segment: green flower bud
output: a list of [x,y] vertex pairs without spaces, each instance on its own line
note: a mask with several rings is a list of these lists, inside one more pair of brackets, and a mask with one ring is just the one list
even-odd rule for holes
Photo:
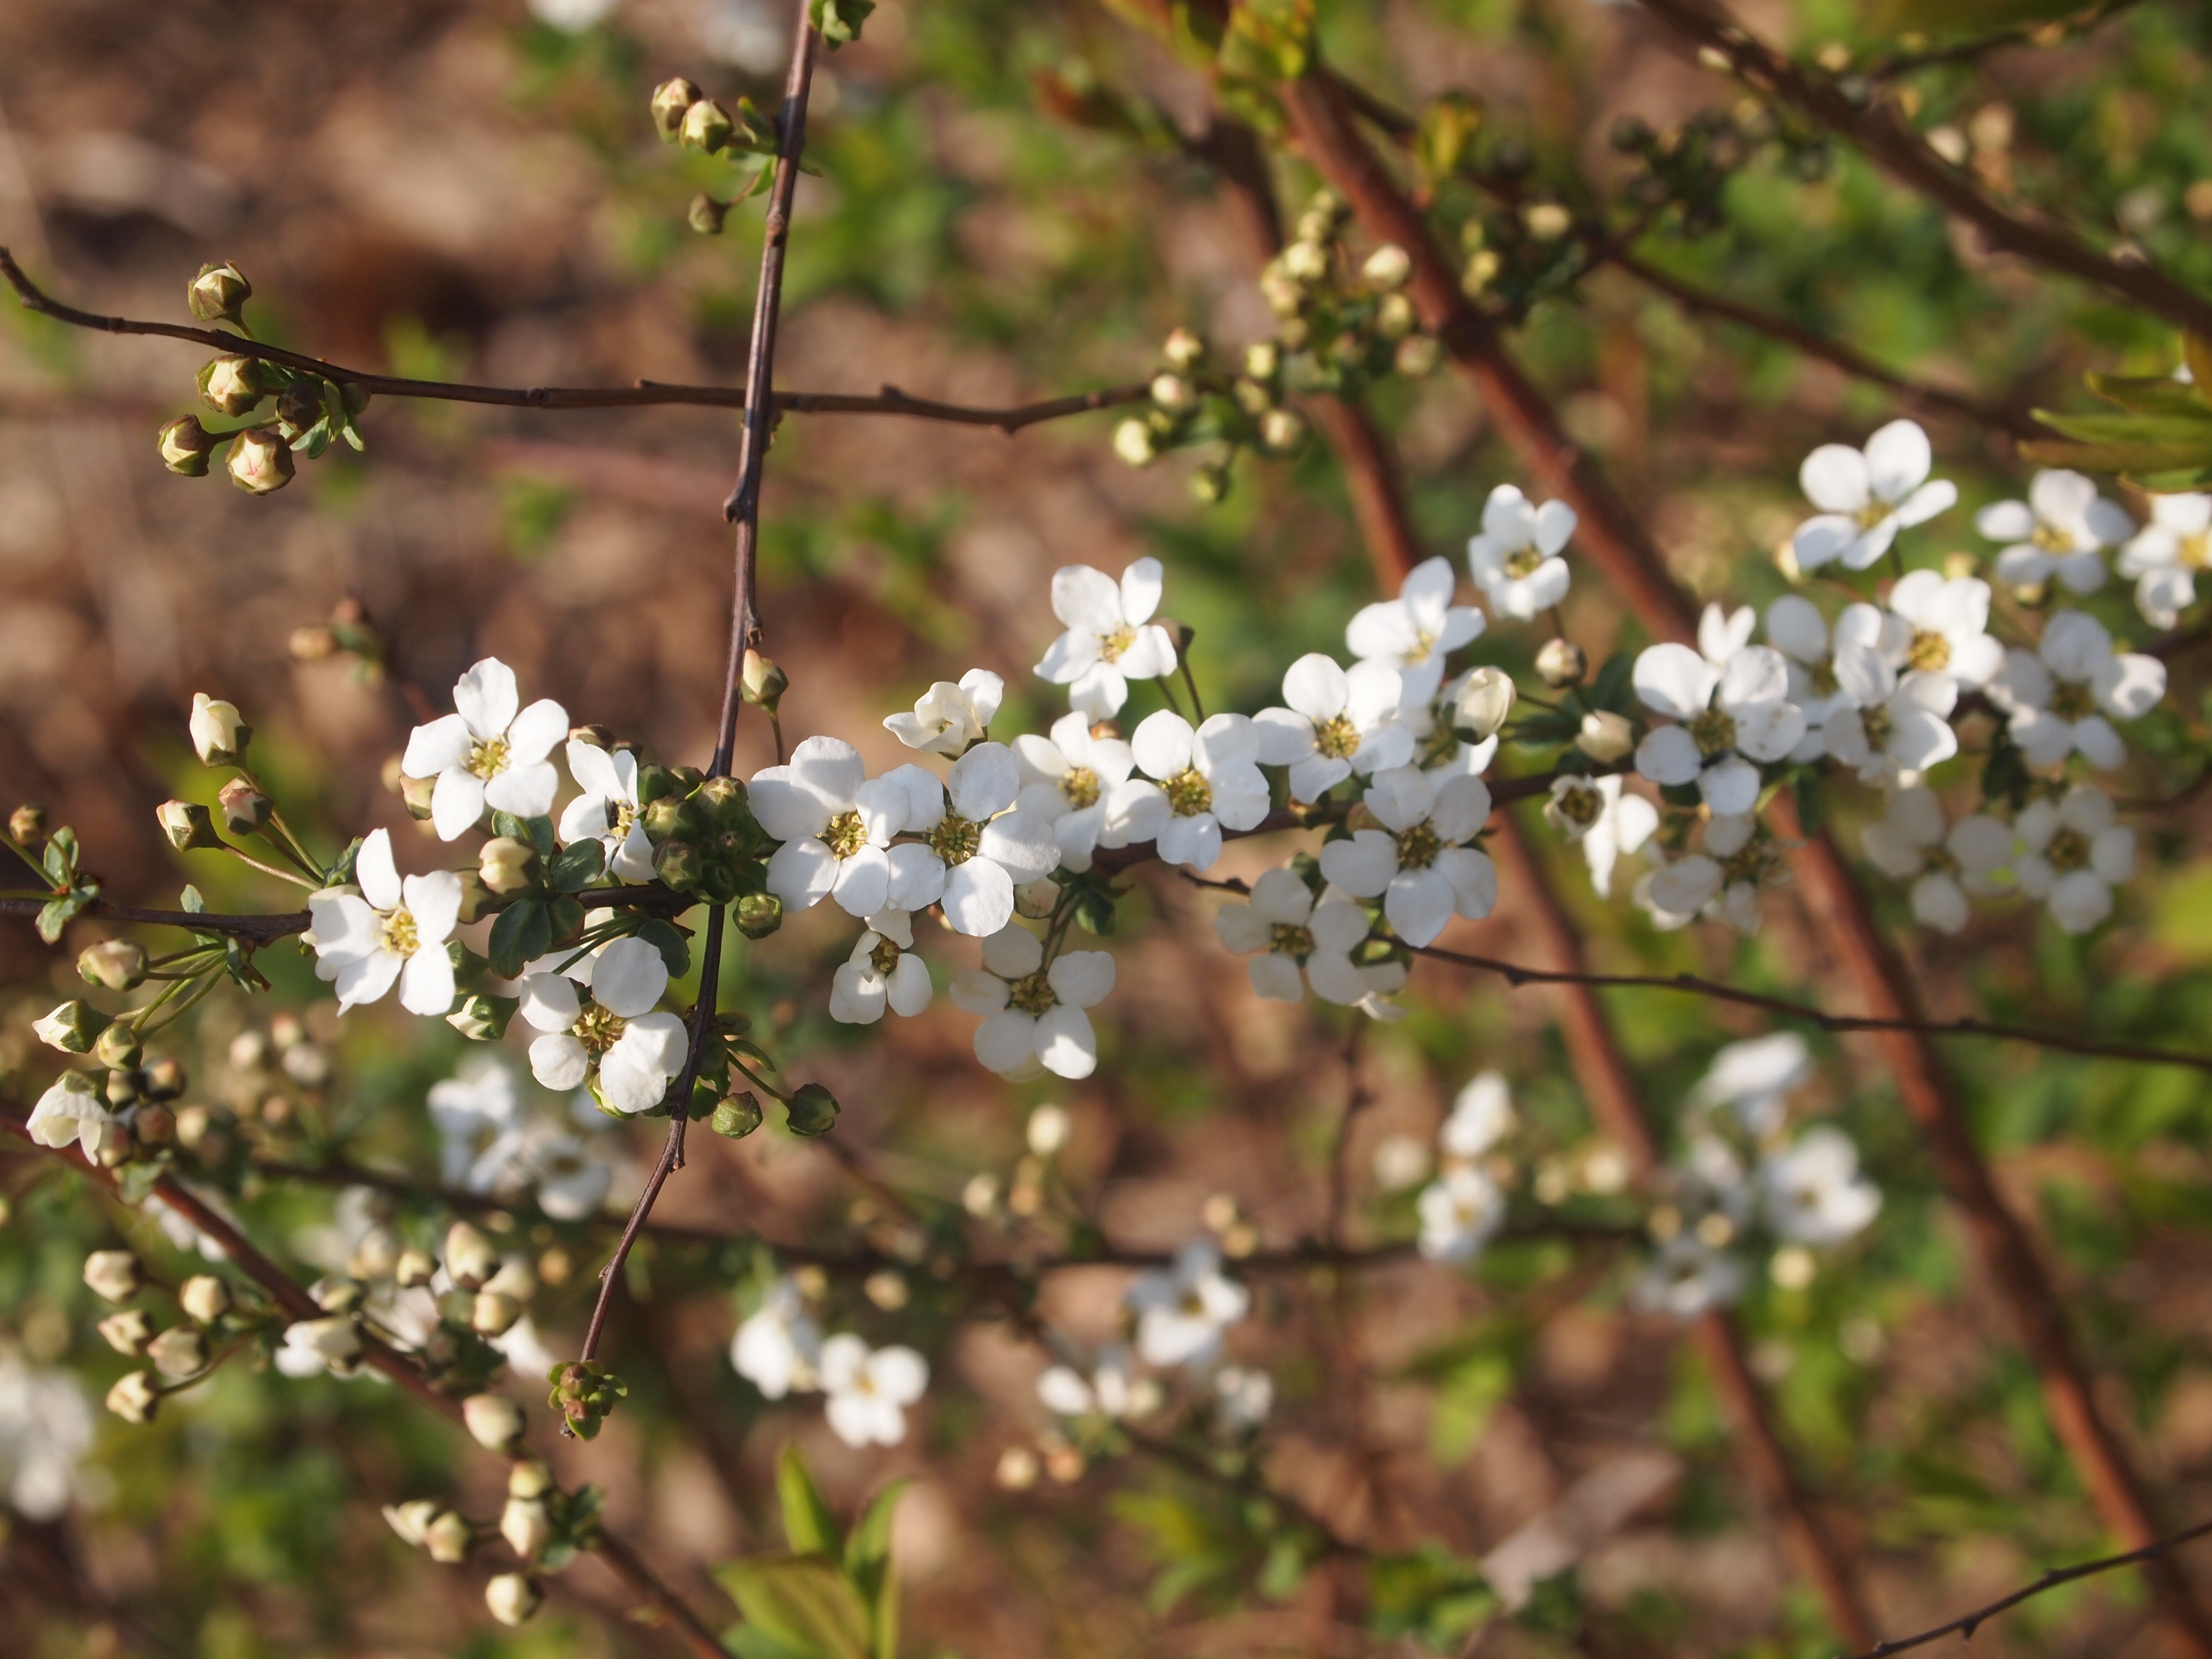
[[268,822],[275,806],[271,799],[242,778],[233,778],[218,793],[218,806],[222,814],[223,826],[232,836],[242,837],[258,832]]
[[89,985],[116,992],[130,991],[144,981],[148,960],[143,948],[131,939],[109,939],[87,948],[78,957],[77,967],[81,977]]
[[720,777],[706,781],[695,798],[712,829],[726,833],[743,830],[754,825],[745,785],[734,777]]
[[519,1005],[519,999],[479,994],[465,999],[460,1006],[447,1016],[447,1023],[471,1041],[495,1041],[501,1037]]
[[705,235],[718,235],[722,232],[727,214],[732,204],[721,202],[704,191],[694,195],[687,211],[687,222],[695,232]]
[[1189,489],[1194,498],[1204,504],[1215,504],[1225,498],[1230,490],[1231,478],[1228,465],[1217,462],[1203,463],[1193,471],[1189,480]]
[[188,288],[188,304],[192,316],[204,322],[230,322],[242,326],[242,305],[252,294],[252,285],[234,264],[226,262],[206,264]]
[[511,1468],[507,1486],[508,1496],[526,1499],[542,1498],[555,1487],[550,1471],[544,1464],[532,1458],[519,1459]]
[[740,679],[740,692],[744,702],[765,708],[772,716],[778,711],[781,698],[788,686],[787,676],[773,660],[759,652],[749,648],[744,654]]
[[47,811],[40,805],[27,803],[15,808],[9,818],[9,835],[17,844],[27,847],[35,845],[46,839],[49,821]]
[[208,433],[196,416],[187,415],[171,421],[160,428],[156,444],[164,466],[174,474],[191,477],[206,476],[210,467],[210,455],[221,440]]
[[89,1054],[95,1041],[111,1023],[109,1017],[81,1000],[74,1000],[63,1003],[33,1024],[33,1031],[47,1044],[69,1054]]
[[710,1127],[715,1133],[733,1139],[742,1139],[757,1128],[763,1121],[763,1114],[759,1100],[750,1091],[738,1091],[726,1097],[716,1106],[710,1120]]
[[136,1070],[143,1056],[135,1030],[128,1025],[115,1022],[101,1030],[93,1042],[92,1054],[98,1061],[115,1071],[125,1072]]
[[757,940],[769,937],[780,928],[783,917],[781,900],[771,893],[745,894],[738,900],[736,906],[737,924],[740,932],[748,939]]
[[653,126],[664,143],[675,143],[681,135],[688,110],[703,97],[700,88],[687,79],[678,76],[661,83],[653,93],[650,106]]
[[142,1094],[139,1075],[135,1067],[110,1069],[105,1081],[105,1098],[110,1105],[119,1111],[137,1103]]
[[691,802],[689,794],[670,793],[653,801],[643,809],[642,822],[649,837],[656,842],[691,840],[706,826],[703,811]]
[[675,891],[689,891],[699,885],[702,874],[702,862],[697,848],[685,842],[668,840],[656,848],[653,861],[656,874],[664,884]]
[[1376,307],[1374,327],[1376,333],[1386,339],[1396,340],[1409,335],[1417,325],[1418,318],[1410,298],[1403,293],[1391,293],[1384,296]]
[[691,104],[683,116],[678,133],[683,144],[711,155],[725,148],[735,133],[736,126],[722,106],[714,100],[702,98]]
[[258,428],[240,432],[233,441],[226,466],[234,482],[251,494],[270,495],[289,484],[296,472],[290,446],[278,434]]
[[217,413],[231,418],[244,416],[256,407],[266,392],[258,363],[253,358],[235,355],[225,355],[213,359],[203,368],[197,380],[202,400]]
[[157,807],[157,821],[166,838],[178,851],[217,848],[222,844],[216,835],[210,809],[204,805],[172,799]]
[[282,435],[289,441],[297,441],[307,431],[325,418],[326,412],[320,381],[305,378],[284,388],[277,396],[275,410]]
[[816,1083],[802,1085],[787,1103],[787,1124],[794,1133],[813,1138],[828,1133],[834,1126],[840,1109],[838,1103],[825,1087]]

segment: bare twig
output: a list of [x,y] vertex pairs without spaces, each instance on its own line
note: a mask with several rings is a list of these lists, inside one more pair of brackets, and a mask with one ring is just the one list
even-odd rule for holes
[[1881,82],[1932,67],[1969,61],[2008,47],[2027,46],[2048,48],[2094,28],[2136,4],[2141,0],[2100,0],[2069,15],[2016,23],[1937,47],[1887,52],[1865,64],[1859,73]]

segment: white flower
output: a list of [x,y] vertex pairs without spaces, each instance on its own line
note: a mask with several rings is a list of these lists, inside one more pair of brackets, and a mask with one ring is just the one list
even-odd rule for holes
[[984,1017],[974,1036],[975,1052],[983,1065],[1011,1080],[1035,1075],[1039,1067],[1071,1079],[1089,1076],[1097,1065],[1097,1038],[1086,1012],[1109,995],[1115,982],[1115,958],[1103,951],[1066,951],[1043,969],[1043,945],[1036,934],[1012,923],[983,940],[981,968],[957,975],[951,988],[954,1003],[966,1012]]
[[913,711],[888,716],[882,724],[909,748],[956,758],[982,739],[1003,699],[1004,682],[999,675],[980,668],[969,671],[957,684],[939,681],[918,701]]
[[457,922],[463,896],[462,878],[451,870],[399,878],[393,862],[388,830],[379,828],[364,838],[354,866],[357,885],[333,887],[314,893],[309,902],[319,979],[336,981],[339,1012],[380,999],[398,981],[400,1004],[413,1013],[439,1017],[449,1011],[454,994],[453,972],[446,946]]
[[804,1314],[802,1299],[795,1283],[788,1276],[778,1279],[764,1297],[759,1310],[739,1324],[730,1347],[732,1367],[770,1401],[781,1400],[792,1390],[810,1391],[817,1386],[823,1346],[817,1327]]
[[1396,599],[1370,604],[1357,612],[1346,629],[1347,647],[1357,659],[1377,660],[1396,669],[1403,678],[1403,697],[1409,705],[1425,702],[1435,695],[1443,678],[1447,653],[1480,635],[1486,623],[1480,611],[1450,604],[1457,583],[1449,562],[1440,556],[1423,562],[1407,576]]
[[1972,577],[1944,578],[1930,569],[1911,570],[1891,586],[1880,644],[1895,668],[1947,676],[1966,688],[1985,685],[2003,666],[2003,647],[1986,632],[1991,594],[1987,583]]
[[888,910],[871,918],[847,962],[834,974],[830,1002],[831,1017],[842,1023],[864,1024],[878,1022],[886,1008],[909,1018],[928,1008],[934,994],[927,968],[914,952],[910,915],[902,910]]
[[97,1155],[103,1127],[112,1120],[103,1094],[88,1074],[81,1072],[64,1072],[37,1101],[25,1126],[37,1145],[56,1149],[78,1144],[88,1159]]
[[[1828,624],[1818,608],[1800,594],[1784,594],[1770,606],[1765,623],[1768,642],[1784,655],[1788,674],[1787,699],[1802,710],[1807,728],[1789,757],[1791,760],[1808,763],[1820,759],[1826,752],[1823,728],[1832,711],[1853,705],[1852,695],[1838,683],[1833,666]],[[1845,617],[1873,607],[1856,605],[1846,609]]]
[[1265,872],[1254,884],[1249,902],[1231,901],[1215,915],[1216,933],[1226,949],[1251,956],[1247,970],[1254,989],[1262,998],[1292,1002],[1302,1000],[1308,981],[1317,997],[1341,1006],[1358,1005],[1367,997],[1386,995],[1403,985],[1407,975],[1402,963],[1354,963],[1350,954],[1367,939],[1370,930],[1368,910],[1331,887],[1316,901],[1308,884],[1289,868],[1280,867]]
[[1462,845],[1480,832],[1491,813],[1491,793],[1481,780],[1457,775],[1437,786],[1416,768],[1405,766],[1378,774],[1363,797],[1368,811],[1384,828],[1358,830],[1350,839],[1325,842],[1319,855],[1322,872],[1331,883],[1357,898],[1382,897],[1385,915],[1399,938],[1416,946],[1431,943],[1455,914],[1476,921],[1489,915],[1497,897],[1496,870],[1486,853]]
[[598,1213],[611,1183],[612,1172],[606,1164],[592,1156],[586,1143],[576,1136],[537,1125],[524,1136],[520,1163],[528,1179],[534,1183],[537,1203],[546,1215],[556,1220],[579,1220]]
[[1442,685],[1434,696],[1424,702],[1407,698],[1401,702],[1398,718],[1414,736],[1417,750],[1414,762],[1439,787],[1451,775],[1481,776],[1494,758],[1502,738],[1497,732],[1478,743],[1469,743],[1458,737],[1453,724],[1457,704],[1478,670],[1472,667]]
[[1635,1305],[1649,1312],[1662,1312],[1686,1320],[1740,1298],[1747,1283],[1747,1272],[1740,1259],[1709,1246],[1688,1233],[1668,1240],[1639,1278],[1632,1294]]
[[1716,815],[1706,823],[1703,851],[1677,858],[1647,873],[1637,885],[1634,901],[1651,915],[1655,926],[1662,931],[1680,928],[1701,915],[1722,921],[1747,934],[1757,932],[1759,923],[1759,892],[1766,886],[1781,884],[1789,878],[1772,843],[1760,830],[1753,814]]
[[1838,651],[1836,676],[1858,705],[1832,709],[1822,730],[1827,755],[1843,764],[1856,768],[1861,781],[1885,788],[1916,782],[1921,772],[1958,753],[1958,739],[1948,719],[1958,699],[1958,684],[1949,676],[1909,672],[1901,676],[1875,650],[1856,647]]
[[1034,671],[1049,682],[1070,685],[1070,705],[1097,720],[1117,714],[1127,698],[1127,681],[1164,678],[1174,672],[1177,661],[1175,644],[1164,628],[1152,622],[1162,594],[1163,567],[1158,560],[1145,556],[1128,565],[1118,583],[1090,566],[1066,566],[1054,573],[1051,606],[1066,631],[1055,639]]
[[1496,486],[1485,506],[1482,533],[1470,539],[1467,551],[1473,577],[1483,588],[1492,611],[1524,622],[1561,603],[1570,588],[1570,569],[1559,554],[1575,531],[1577,515],[1567,504],[1553,500],[1536,507],[1515,486]]
[[0,1477],[11,1508],[33,1522],[53,1521],[66,1510],[77,1486],[78,1469],[94,1439],[93,1413],[75,1376],[64,1370],[35,1368],[11,1354],[0,1358]]
[[1448,1170],[1456,1164],[1468,1164],[1495,1146],[1511,1129],[1514,1121],[1508,1085],[1501,1073],[1486,1070],[1464,1085],[1455,1097],[1453,1109],[1440,1128],[1437,1139]]
[[1287,707],[1266,708],[1252,719],[1261,763],[1288,766],[1290,793],[1297,801],[1313,803],[1356,770],[1364,775],[1408,763],[1414,757],[1414,735],[1397,720],[1404,686],[1399,672],[1381,661],[1359,661],[1347,672],[1325,654],[1316,653],[1298,658],[1284,677],[1283,691]]
[[584,793],[568,804],[559,818],[558,836],[565,846],[586,839],[599,839],[605,848],[606,871],[627,882],[647,882],[654,878],[653,848],[643,827],[638,793],[639,763],[634,752],[611,750],[573,739],[567,745],[566,757],[569,772]]
[[817,735],[798,744],[788,763],[760,770],[748,786],[750,810],[767,833],[784,843],[769,860],[766,888],[793,910],[804,910],[830,896],[849,914],[862,919],[884,908],[890,896],[892,863],[886,850],[892,836],[907,826],[908,792],[890,778],[867,780],[859,750],[839,739]]
[[1804,712],[1788,701],[1789,670],[1782,653],[1771,647],[1743,644],[1754,617],[1747,608],[1724,620],[1717,606],[1709,606],[1700,629],[1700,652],[1671,641],[1647,647],[1639,654],[1632,674],[1635,690],[1645,705],[1682,723],[1648,732],[1635,752],[1638,774],[1664,787],[1698,782],[1706,803],[1715,813],[1743,814],[1755,807],[1760,786],[1758,765],[1787,757],[1806,732]]
[[296,1322],[285,1328],[283,1345],[274,1356],[274,1363],[280,1374],[296,1379],[314,1376],[327,1370],[342,1376],[352,1375],[358,1367],[358,1357],[362,1346],[359,1330],[350,1316],[332,1316],[309,1321]]
[[1989,685],[1990,698],[2008,714],[2010,733],[2031,765],[2058,765],[2077,750],[2094,766],[2105,769],[2119,765],[2125,757],[2125,745],[2105,716],[2133,719],[2150,711],[2165,696],[2167,669],[2157,658],[2135,653],[2115,654],[2111,637],[2101,623],[2083,612],[2068,610],[2050,617],[2035,654],[2017,648],[2008,652],[2004,667]]
[[1275,1388],[1268,1373],[1255,1367],[1231,1365],[1223,1367],[1213,1377],[1216,1425],[1225,1434],[1248,1434],[1262,1426],[1272,1410]]
[[1012,746],[1023,771],[1024,787],[1016,798],[1016,808],[1052,823],[1064,868],[1079,872],[1089,870],[1106,820],[1108,795],[1128,777],[1135,764],[1129,744],[1119,738],[1094,737],[1089,718],[1079,710],[1071,712],[1052,724],[1048,738],[1025,732],[1014,738]]
[[581,33],[600,22],[614,10],[617,0],[529,0],[528,9],[533,17],[556,29],[569,34]]
[[[562,972],[531,972],[520,983],[520,1011],[526,1022],[541,1033],[529,1050],[533,1074],[546,1088],[564,1091],[576,1089],[596,1073],[595,1096],[612,1110],[632,1115],[658,1107],[685,1059],[689,1040],[683,1022],[672,1013],[654,1011],[668,985],[668,971],[657,948],[636,937],[621,937]],[[589,1000],[579,997],[579,981],[589,988]]]
[[1133,1376],[1128,1354],[1120,1347],[1109,1348],[1088,1379],[1070,1365],[1056,1364],[1038,1376],[1037,1396],[1047,1409],[1064,1417],[1082,1417],[1095,1412],[1114,1420],[1146,1415],[1158,1401],[1158,1384]]
[[[1810,1079],[1814,1069],[1805,1040],[1794,1033],[1784,1032],[1726,1045],[1715,1054],[1706,1073],[1691,1092],[1690,1103],[1699,1111],[1729,1106],[1747,1133],[1764,1138],[1779,1129],[1784,1115],[1788,1094]],[[1712,1162],[1708,1152],[1708,1170],[1724,1171],[1729,1166]],[[1693,1146],[1693,1158],[1707,1143],[1702,1139]],[[1723,1174],[1717,1185],[1734,1185]]]
[[900,1444],[906,1436],[906,1407],[921,1400],[928,1381],[927,1362],[912,1348],[896,1345],[872,1351],[861,1337],[848,1333],[831,1337],[821,1346],[820,1379],[827,1397],[827,1419],[833,1431],[850,1448]]
[[2013,854],[2012,828],[1984,813],[1968,816],[1947,830],[1937,798],[1923,787],[1897,790],[1889,797],[1884,820],[1866,829],[1862,841],[1869,859],[1893,878],[1912,882],[1910,896],[1914,916],[1923,924],[1954,935],[1962,930],[1970,917],[1969,895],[1991,896],[2006,890],[2009,884],[1999,873]]
[[1995,568],[2000,580],[2023,586],[2055,579],[2074,592],[2086,594],[2101,589],[2107,576],[2100,550],[2126,540],[2135,532],[2134,521],[2122,507],[2100,495],[2093,480],[2079,473],[2063,470],[2042,470],[2032,479],[2027,501],[2005,501],[1986,506],[1976,516],[1976,530],[1987,539],[2010,543],[1998,555]]
[[1199,1369],[1218,1357],[1225,1328],[1243,1320],[1251,1301],[1247,1289],[1221,1274],[1219,1252],[1210,1239],[1196,1239],[1182,1247],[1171,1267],[1150,1270],[1138,1276],[1127,1291],[1125,1302],[1136,1318],[1136,1348],[1146,1363],[1163,1368],[1182,1364]]
[[2013,866],[2021,892],[2045,902],[2054,921],[2068,933],[2086,933],[2108,917],[2113,908],[2112,888],[2133,878],[2136,854],[2135,830],[2114,824],[2112,803],[2102,791],[2087,783],[2075,785],[2057,804],[2044,799],[2031,802],[2018,816],[2014,826],[2021,850]]
[[1637,852],[1656,830],[1660,820],[1656,806],[1641,796],[1623,792],[1621,777],[1611,775],[1596,777],[1565,775],[1555,779],[1544,810],[1545,818],[1571,842],[1581,844],[1596,894],[1609,897],[1612,872],[1620,856]]
[[480,1054],[465,1060],[455,1076],[432,1085],[426,1103],[441,1140],[441,1181],[447,1185],[481,1194],[492,1192],[520,1177],[524,1142],[521,1103],[512,1072],[501,1060]]
[[1889,550],[1899,529],[1920,525],[1951,507],[1958,498],[1955,486],[1945,480],[1929,480],[1933,455],[1925,432],[1912,421],[1899,419],[1875,431],[1863,451],[1832,443],[1817,447],[1800,467],[1801,488],[1820,513],[1799,526],[1791,546],[1798,568],[1808,572],[1839,558],[1848,569],[1866,569]]
[[1432,1167],[1429,1149],[1419,1140],[1405,1133],[1385,1136],[1376,1146],[1373,1159],[1374,1174],[1378,1185],[1387,1192],[1399,1192],[1423,1183]]
[[1817,1246],[1838,1244],[1865,1228],[1881,1209],[1881,1190],[1859,1174],[1857,1148],[1846,1134],[1830,1126],[1819,1126],[1808,1131],[1786,1150],[1768,1154],[1761,1159],[1755,1176],[1766,1216],[1776,1234],[1789,1243]]
[[1504,1211],[1504,1195],[1491,1177],[1468,1164],[1447,1165],[1438,1179],[1422,1190],[1416,1202],[1420,1224],[1418,1249],[1429,1260],[1462,1263],[1473,1261],[1502,1222]]
[[2196,574],[2212,566],[2212,494],[2186,493],[2153,496],[2150,522],[2123,547],[2117,564],[2120,574],[2137,580],[2136,601],[2140,614],[2154,626],[2169,629],[2178,625],[2180,612],[2196,601]]
[[1152,840],[1163,861],[1204,872],[1219,858],[1223,830],[1253,830],[1265,819],[1270,805],[1267,783],[1256,763],[1260,738],[1252,720],[1241,714],[1217,714],[1194,731],[1179,714],[1163,709],[1147,717],[1133,733],[1132,750],[1137,767],[1156,782],[1131,778],[1109,794],[1102,843],[1111,847]]
[[957,931],[975,937],[988,936],[1006,926],[1014,915],[1016,887],[1050,874],[1061,856],[1051,820],[1018,807],[1023,774],[1012,750],[1002,744],[979,743],[955,763],[946,781],[912,764],[896,769],[880,781],[901,789],[904,798],[903,828],[922,838],[890,849],[888,901],[895,908],[914,913],[941,902],[945,918]]
[[569,731],[569,719],[559,703],[544,698],[519,711],[519,695],[514,672],[495,658],[486,658],[469,669],[454,686],[455,713],[413,729],[400,768],[407,777],[436,780],[432,799],[432,821],[441,840],[454,840],[476,824],[488,806],[525,818],[548,813],[558,783],[557,775],[548,757]]

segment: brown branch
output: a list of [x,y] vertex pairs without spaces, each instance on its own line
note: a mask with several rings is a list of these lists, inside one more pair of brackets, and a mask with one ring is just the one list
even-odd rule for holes
[[[744,408],[746,388],[670,384],[640,379],[631,387],[514,387],[418,380],[368,373],[218,330],[93,313],[57,301],[33,283],[5,247],[0,247],[0,270],[25,309],[72,326],[109,333],[171,338],[201,344],[228,354],[279,363],[380,396],[552,410],[683,405]],[[1006,407],[960,405],[915,397],[886,383],[877,396],[791,392],[775,394],[775,409],[781,413],[896,416],[992,428],[1008,434],[1040,422],[1139,401],[1149,395],[1149,383],[1142,382]]]
[[2141,0],[2100,0],[2069,15],[2014,24],[1942,46],[1914,52],[1898,51],[1887,53],[1865,65],[1859,72],[1874,80],[1885,81],[1931,67],[1968,61],[2011,46],[2031,46],[2046,49],[2072,36],[2085,33],[2138,3]]
[[1854,101],[1840,82],[1805,71],[1701,0],[1640,0],[1644,8],[1698,50],[1700,58],[1728,70],[1753,90],[1781,101],[1856,147],[1893,179],[1978,228],[1987,246],[2080,279],[2195,333],[2212,336],[2212,301],[2145,263],[2121,262],[2096,251],[2069,228],[2017,215],[1990,197],[1965,173],[1942,158],[1886,98]]
[[[309,911],[264,914],[222,914],[141,908],[96,901],[79,914],[86,917],[149,925],[168,926],[257,939],[263,943],[307,931],[313,922]],[[47,901],[41,898],[0,896],[0,915],[35,916]]]

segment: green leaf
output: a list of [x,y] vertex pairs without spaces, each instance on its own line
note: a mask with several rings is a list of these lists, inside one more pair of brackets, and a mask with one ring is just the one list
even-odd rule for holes
[[646,919],[635,930],[635,936],[653,945],[659,951],[672,978],[681,977],[688,969],[690,962],[688,943],[684,934],[670,922],[661,917]]
[[50,901],[40,908],[35,921],[36,930],[42,940],[50,945],[57,942],[69,921],[89,905],[97,896],[97,887],[84,887],[74,890],[67,895]]
[[180,908],[190,914],[204,914],[206,910],[204,899],[195,885],[186,884],[180,895]]
[[1247,0],[1234,9],[1217,58],[1218,68],[1225,77],[1269,82],[1295,79],[1304,74],[1311,60],[1314,40],[1314,8],[1312,0]]
[[2189,331],[2184,334],[2184,357],[2200,396],[2212,398],[2212,339]]
[[812,1482],[797,1446],[787,1443],[779,1458],[776,1480],[784,1528],[792,1550],[799,1554],[821,1556],[842,1564],[844,1546],[837,1523]]
[[2109,376],[2091,371],[2083,377],[2092,392],[2131,411],[2141,414],[2207,417],[2212,415],[2197,387],[2165,376],[2142,377]]
[[816,1553],[738,1560],[718,1569],[716,1576],[750,1624],[783,1648],[810,1659],[872,1659],[867,1613],[853,1583],[833,1561]]
[[603,842],[589,837],[578,841],[551,859],[547,867],[552,884],[565,894],[576,892],[600,877],[605,870],[605,850]]
[[832,52],[860,39],[862,25],[875,8],[875,0],[809,0],[808,15],[810,23],[817,32]]
[[516,900],[495,919],[490,933],[489,959],[492,972],[502,978],[511,979],[519,975],[526,963],[549,952],[553,942],[553,931],[546,904],[539,898],[527,896]]
[[1468,155],[1485,118],[1481,101],[1462,91],[1446,91],[1424,110],[1413,145],[1414,158],[1423,179],[1431,190],[1456,173],[1462,160]]
[[495,810],[490,819],[493,835],[530,842],[531,838],[523,819],[503,811]]
[[2212,410],[2202,410],[2181,414],[2090,414],[2061,415],[2042,410],[2034,411],[2037,419],[2069,436],[2089,443],[2171,444],[2196,444],[2212,449]]
[[2093,472],[2155,473],[2196,471],[2212,466],[2212,434],[2202,441],[2146,443],[2029,441],[2019,445],[2021,456],[2039,465],[2070,468]]
[[892,1527],[897,1504],[909,1482],[899,1479],[879,1494],[856,1523],[846,1545],[845,1563],[848,1574],[870,1611],[874,1642],[874,1659],[897,1659],[899,1619],[896,1567],[891,1553]]

